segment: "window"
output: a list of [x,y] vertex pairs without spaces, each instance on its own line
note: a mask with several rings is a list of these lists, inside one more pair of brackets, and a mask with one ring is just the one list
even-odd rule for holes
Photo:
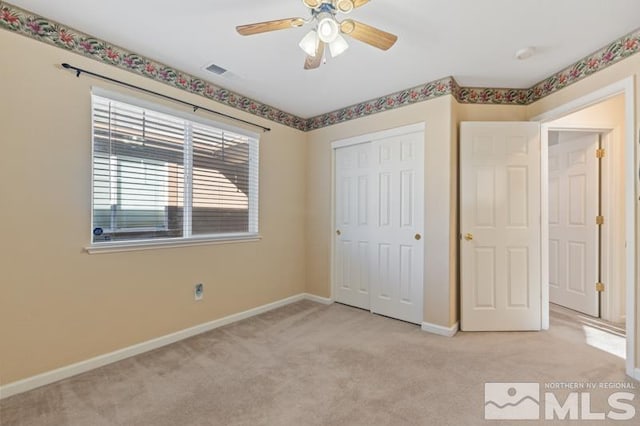
[[92,242],[96,245],[108,242],[127,242],[164,239],[230,238],[258,235],[258,138],[195,121],[95,95],[92,99],[93,145],[93,204]]

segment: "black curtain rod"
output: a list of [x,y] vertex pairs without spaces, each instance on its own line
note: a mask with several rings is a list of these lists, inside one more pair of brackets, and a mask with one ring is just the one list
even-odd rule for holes
[[99,74],[82,69],[71,65],[67,63],[60,64],[66,69],[74,70],[76,73],[76,77],[80,77],[81,73],[84,73],[91,76],[114,83],[136,90],[140,91],[185,105],[193,108],[193,111],[201,110],[239,122],[259,128],[266,132],[271,131],[271,129],[255,123],[241,119],[207,108],[203,107],[163,94],[137,86],[118,80]]

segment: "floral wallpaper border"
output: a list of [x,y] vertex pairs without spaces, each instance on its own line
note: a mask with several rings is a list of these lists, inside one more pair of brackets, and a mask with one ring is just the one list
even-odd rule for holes
[[307,120],[279,110],[275,108],[217,86],[196,77],[111,44],[11,5],[5,2],[0,2],[0,27],[73,52],[150,78],[169,85],[275,122],[301,130],[306,130]]
[[388,110],[390,110],[442,96],[452,94],[454,88],[458,85],[452,77],[447,77],[442,79],[404,90],[375,99],[359,103],[336,111],[310,118],[307,122],[307,131],[313,130]]
[[389,110],[447,95],[453,95],[458,102],[476,104],[527,105],[614,64],[640,51],[640,29],[633,32],[615,41],[528,89],[460,87],[453,77],[448,77],[307,119],[301,118],[220,87],[188,74],[47,19],[4,2],[0,2],[0,27],[144,76],[286,126],[305,131],[313,130]]
[[576,82],[608,67],[628,57],[640,52],[640,28],[618,39],[606,46],[580,60],[574,64],[547,78],[528,89],[527,104],[530,104]]
[[409,89],[312,118],[308,119],[307,130],[312,130],[368,115],[449,94],[453,95],[458,102],[472,104],[528,105],[565,87],[606,68],[628,57],[640,52],[640,29],[615,41],[528,89],[492,88],[475,88],[459,86],[453,77],[447,78]]

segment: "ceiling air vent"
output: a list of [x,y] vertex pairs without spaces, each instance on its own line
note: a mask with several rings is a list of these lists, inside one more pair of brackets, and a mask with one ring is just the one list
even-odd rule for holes
[[222,75],[228,72],[227,71],[227,70],[215,64],[212,64],[204,68],[208,71],[217,75]]

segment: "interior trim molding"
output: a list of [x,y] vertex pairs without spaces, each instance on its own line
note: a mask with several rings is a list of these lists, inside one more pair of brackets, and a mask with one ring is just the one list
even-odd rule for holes
[[274,122],[303,131],[309,131],[451,94],[459,103],[513,105],[528,105],[610,66],[640,51],[640,29],[633,31],[529,88],[490,88],[462,87],[451,77],[447,77],[394,93],[306,119],[283,111],[215,85],[197,77],[152,60],[7,3],[0,1],[0,27],[46,43],[149,78]]
[[334,150],[340,148],[368,142],[371,142],[387,138],[406,135],[414,133],[424,133],[426,128],[426,122],[419,122],[417,123],[411,124],[366,134],[344,139],[336,140],[331,143],[331,148]]
[[334,300],[331,298],[327,298],[308,293],[304,293],[303,295],[304,300],[307,300],[326,305],[334,304]]
[[148,352],[220,327],[239,321],[303,300],[308,300],[324,304],[331,304],[333,300],[306,293],[302,293],[284,299],[205,323],[156,338],[108,353],[17,381],[0,386],[0,399],[6,398],[72,377],[143,353]]
[[447,337],[452,337],[456,335],[459,329],[459,323],[457,322],[450,327],[446,327],[439,325],[426,322],[423,322],[421,326],[422,331],[428,332],[434,334]]

